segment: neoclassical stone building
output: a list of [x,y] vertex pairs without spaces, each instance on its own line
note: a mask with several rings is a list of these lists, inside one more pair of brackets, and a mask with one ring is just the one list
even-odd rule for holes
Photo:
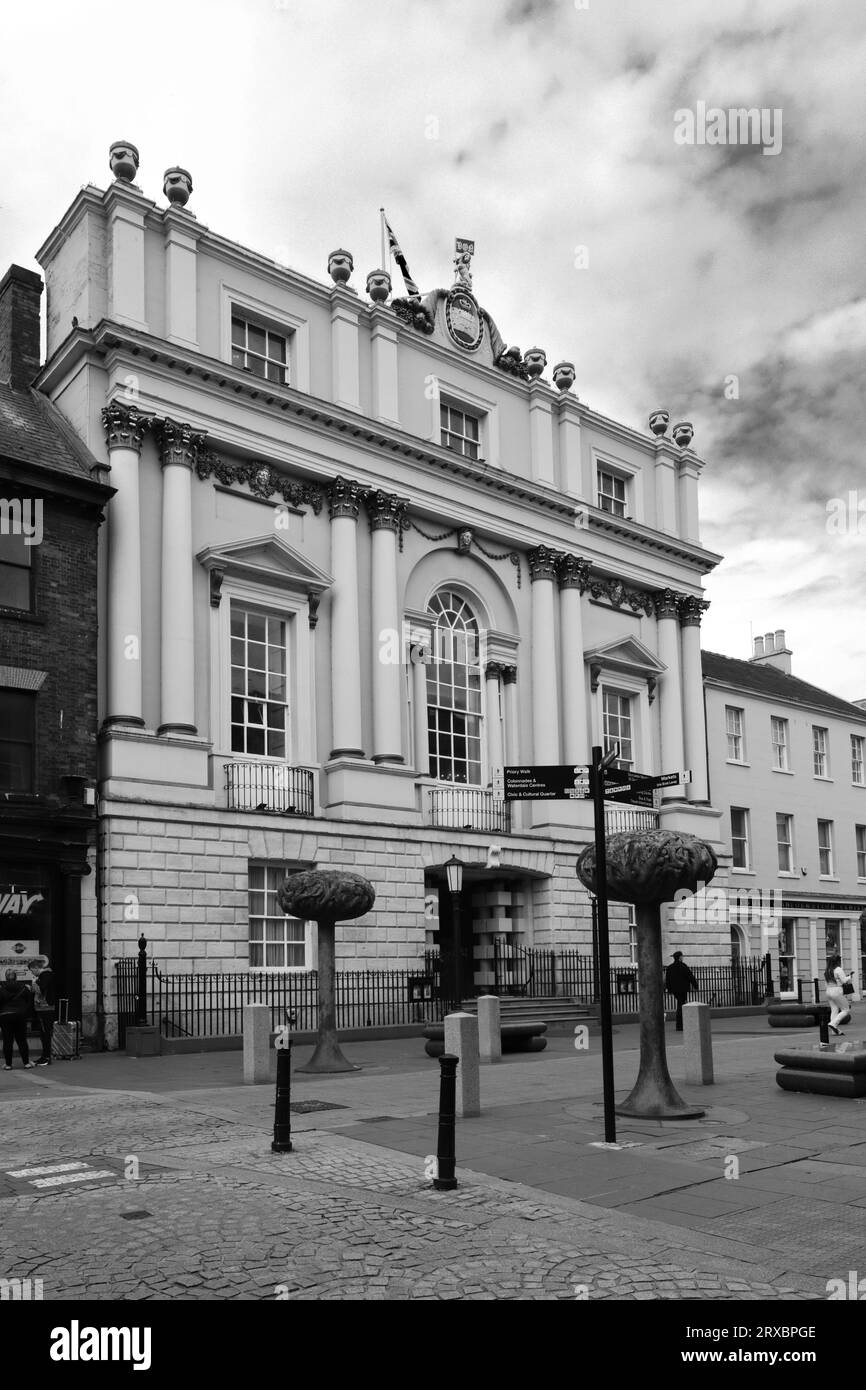
[[[522,945],[589,945],[589,903],[574,874],[575,857],[591,835],[589,802],[502,803],[492,789],[494,771],[504,764],[586,764],[593,744],[617,739],[623,764],[647,772],[692,769],[692,783],[669,788],[655,811],[612,804],[611,826],[659,824],[700,834],[721,846],[719,814],[709,805],[700,647],[701,579],[720,559],[701,545],[698,526],[700,460],[691,448],[692,428],[655,411],[648,434],[602,417],[577,398],[571,364],[557,363],[548,382],[543,351],[507,348],[495,321],[475,296],[464,250],[452,285],[414,298],[393,297],[387,272],[370,273],[365,296],[352,287],[353,256],[342,248],[328,258],[325,284],[285,268],[205,227],[186,206],[192,184],[185,170],[170,170],[161,207],[137,185],[138,152],[122,143],[111,148],[112,184],[82,188],[38,254],[48,290],[48,356],[39,383],[89,448],[109,465],[112,497],[100,555],[100,890],[103,896],[106,971],[144,929],[160,962],[176,969],[310,968],[315,957],[309,929],[280,916],[273,891],[288,868],[313,865],[358,868],[376,883],[375,910],[338,934],[344,966],[414,966],[430,944],[447,949],[454,928],[443,866],[455,852],[464,862],[463,922],[471,922],[474,983],[487,987]],[[695,957],[729,958],[728,930],[675,938]],[[611,937],[614,960],[630,959],[629,919],[618,908]]]

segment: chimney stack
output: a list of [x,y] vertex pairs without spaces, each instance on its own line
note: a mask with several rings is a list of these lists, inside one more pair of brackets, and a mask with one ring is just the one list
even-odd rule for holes
[[27,389],[38,374],[41,365],[40,346],[40,304],[43,282],[39,274],[13,264],[0,281],[0,382],[7,382],[15,389]]
[[762,637],[754,637],[754,653],[750,659],[753,664],[770,665],[790,675],[792,651],[786,646],[786,637],[785,630],[779,629],[774,632],[768,632]]

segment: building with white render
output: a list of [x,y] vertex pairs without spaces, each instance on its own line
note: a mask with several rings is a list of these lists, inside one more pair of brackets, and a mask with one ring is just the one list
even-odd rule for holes
[[[356,290],[350,252],[322,256],[329,276],[315,281],[220,236],[185,207],[192,183],[183,169],[168,172],[162,204],[137,185],[138,152],[123,143],[112,147],[113,183],[79,191],[37,254],[47,283],[47,359],[38,383],[94,455],[108,466],[113,495],[100,537],[100,757],[98,881],[103,905],[98,946],[109,989],[112,963],[144,931],[162,968],[203,971],[310,968],[315,958],[310,928],[280,915],[273,890],[297,866],[348,867],[369,875],[378,893],[372,912],[337,932],[341,965],[413,967],[432,944],[447,952],[453,928],[443,866],[455,852],[466,865],[463,896],[476,987],[494,987],[498,962],[519,945],[588,945],[590,905],[573,867],[591,832],[591,803],[565,800],[506,805],[492,793],[493,772],[502,765],[587,764],[593,744],[618,739],[622,763],[647,773],[691,768],[694,781],[666,789],[655,810],[611,805],[611,828],[658,824],[699,834],[717,845],[726,877],[719,812],[709,805],[700,642],[703,577],[720,559],[700,544],[697,497],[703,464],[691,447],[692,431],[655,412],[650,434],[600,416],[577,397],[571,365],[557,363],[548,382],[544,351],[507,349],[495,320],[495,285],[474,291],[465,253],[422,298],[391,297],[389,275],[377,270]],[[729,959],[728,933],[672,931],[692,961]],[[612,927],[613,960],[630,960],[628,914],[617,908]],[[85,1011],[97,1010],[95,975],[84,975]]]

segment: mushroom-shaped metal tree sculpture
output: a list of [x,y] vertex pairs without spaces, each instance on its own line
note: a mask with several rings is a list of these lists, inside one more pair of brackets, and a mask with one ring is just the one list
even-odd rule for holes
[[[640,1044],[639,1076],[629,1096],[615,1108],[619,1115],[659,1119],[697,1118],[705,1113],[702,1109],[687,1105],[678,1094],[671,1079],[666,1060],[661,939],[660,904],[672,901],[679,889],[695,892],[713,878],[718,862],[712,847],[695,836],[673,831],[655,830],[617,834],[606,838],[607,888],[609,899],[635,904],[637,920]],[[590,890],[596,891],[596,861],[594,844],[583,852],[577,862],[578,878]]]
[[286,914],[305,920],[315,920],[317,924],[318,948],[318,1028],[316,1048],[310,1061],[298,1071],[322,1073],[350,1071],[359,1069],[344,1057],[337,1038],[335,996],[335,923],[363,916],[375,902],[375,890],[369,880],[352,872],[311,870],[292,875],[278,889],[277,896],[281,907]]

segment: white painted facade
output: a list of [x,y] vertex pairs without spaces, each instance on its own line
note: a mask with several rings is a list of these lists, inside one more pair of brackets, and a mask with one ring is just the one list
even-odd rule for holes
[[[803,982],[803,998],[811,1002],[816,977],[822,999],[827,955],[838,952],[860,991],[866,967],[866,933],[858,920],[866,905],[866,711],[791,677],[791,656],[781,632],[759,639],[751,661],[736,661],[704,653],[705,690],[710,785],[714,803],[721,812],[724,837],[730,857],[729,891],[732,948],[746,954],[771,949],[775,983],[783,997],[796,998],[798,978]],[[755,690],[755,667],[774,671],[765,690]]]
[[[372,878],[378,898],[368,917],[337,932],[340,965],[414,967],[437,937],[444,862],[455,852],[467,865],[465,903],[473,925],[475,985],[493,984],[493,936],[525,945],[589,945],[589,901],[574,876],[574,859],[591,836],[589,802],[547,801],[504,808],[490,790],[494,770],[505,764],[586,763],[604,734],[605,700],[616,698],[637,771],[694,770],[692,785],[668,788],[657,813],[611,808],[611,828],[655,823],[700,834],[722,850],[719,813],[708,803],[699,634],[702,576],[719,561],[698,538],[699,457],[667,436],[648,435],[597,415],[570,390],[509,374],[497,363],[495,326],[484,317],[481,346],[470,352],[448,335],[446,292],[434,297],[432,334],[342,283],[320,284],[218,236],[182,207],[161,208],[130,182],[82,189],[38,253],[48,288],[48,353],[40,384],[97,457],[116,491],[101,538],[101,946],[106,975],[143,930],[163,967],[214,971],[251,968],[255,886],[267,868],[352,867]],[[447,708],[460,698],[433,683],[443,637],[435,619],[443,604],[459,608],[477,637],[466,712]],[[726,933],[671,936],[694,959],[728,959]],[[264,645],[286,672],[255,709],[253,669]],[[245,369],[251,345],[286,361],[286,385]],[[460,428],[478,432],[464,456],[443,442],[443,405]],[[299,938],[272,951],[296,969],[314,965],[313,943]],[[281,737],[263,746],[248,721],[266,717],[271,692]],[[600,469],[625,499],[620,516],[599,506]],[[625,910],[613,922],[612,959],[631,958]],[[442,754],[447,720],[462,731]],[[86,976],[84,993],[94,1006],[95,975]]]

